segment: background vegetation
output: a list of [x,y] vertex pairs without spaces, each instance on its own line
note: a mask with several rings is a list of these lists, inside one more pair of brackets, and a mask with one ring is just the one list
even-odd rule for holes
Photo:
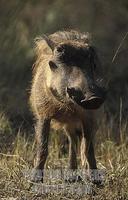
[[[31,82],[31,69],[34,61],[33,42],[34,38],[39,35],[52,33],[58,30],[69,29],[78,29],[78,30],[91,33],[93,42],[97,48],[101,61],[104,78],[108,86],[108,95],[107,100],[104,106],[104,110],[102,118],[102,125],[98,131],[100,141],[96,143],[97,151],[97,158],[99,163],[109,171],[109,178],[107,179],[106,188],[95,198],[100,199],[127,199],[127,178],[126,171],[128,170],[127,159],[128,152],[127,147],[128,142],[127,137],[128,100],[128,39],[127,35],[128,29],[128,0],[107,1],[101,0],[80,0],[78,1],[68,0],[0,0],[0,142],[1,162],[0,166],[1,178],[0,194],[2,198],[14,197],[21,199],[20,195],[24,192],[24,199],[37,199],[28,192],[26,184],[23,180],[19,179],[22,167],[28,166],[32,165],[33,137],[30,133],[34,132],[32,123],[33,117],[29,109],[28,103],[28,99]],[[53,167],[55,167],[56,160],[52,161],[52,157],[57,156],[56,149],[56,140],[57,136],[52,139],[54,150],[49,158]],[[119,51],[114,60],[113,58],[120,45]],[[123,188],[119,194],[118,193],[123,184]],[[65,164],[65,160],[62,160],[62,165]],[[8,158],[8,154],[14,155]],[[76,197],[66,197],[72,199]],[[11,191],[7,189],[14,188]],[[22,191],[20,194],[17,191]],[[18,158],[21,157],[22,161]],[[117,168],[117,163],[119,167]]]

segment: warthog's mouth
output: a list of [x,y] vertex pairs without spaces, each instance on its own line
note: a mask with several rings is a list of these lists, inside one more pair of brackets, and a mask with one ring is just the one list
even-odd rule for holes
[[86,99],[79,101],[81,102],[76,102],[85,109],[97,109],[104,103],[104,99],[100,97],[95,96],[91,96],[87,101]]

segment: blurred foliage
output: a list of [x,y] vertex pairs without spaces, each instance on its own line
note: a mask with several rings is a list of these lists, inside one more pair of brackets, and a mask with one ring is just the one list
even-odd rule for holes
[[128,114],[128,103],[127,105],[128,93],[128,38],[126,38],[119,51],[113,63],[112,64],[112,59],[116,51],[128,29],[128,0],[107,1],[99,0],[81,0],[77,1],[69,0],[17,0],[0,0],[0,105],[0,109],[7,113],[10,119],[20,119],[28,121],[31,117],[30,112],[28,112],[28,98],[31,79],[31,66],[34,61],[33,46],[33,41],[35,37],[44,33],[53,33],[54,31],[72,28],[91,33],[94,45],[97,47],[102,64],[105,78],[109,83],[108,98],[105,105],[105,112],[108,118],[119,119],[121,114],[121,120],[127,119]]

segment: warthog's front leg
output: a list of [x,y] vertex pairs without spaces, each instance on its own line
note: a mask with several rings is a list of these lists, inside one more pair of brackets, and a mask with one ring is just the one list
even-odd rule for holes
[[77,139],[78,139],[76,134],[76,130],[71,127],[67,127],[66,129],[66,133],[68,137],[69,143],[69,173],[68,173],[69,175],[66,180],[68,182],[72,182],[81,181],[81,177],[76,174],[77,170],[76,172],[77,168]]
[[91,180],[94,184],[101,185],[102,180],[100,180],[100,175],[98,170],[97,167],[95,156],[93,143],[94,135],[93,130],[94,132],[93,127],[92,128],[93,124],[92,125],[92,127],[90,123],[90,126],[83,126],[83,132],[81,140],[81,157],[82,165],[84,165],[87,158],[88,165],[89,163],[89,168],[90,176]]
[[82,165],[84,165],[86,160],[87,159],[89,166],[90,169],[97,169],[95,156],[94,151],[93,143],[90,137],[86,136],[83,136],[81,140],[81,157]]
[[31,180],[35,182],[42,181],[43,183],[43,171],[46,159],[47,159],[48,151],[48,143],[50,127],[50,119],[46,119],[47,118],[43,119],[39,119],[37,122],[36,127],[36,137],[35,135],[36,143],[36,155],[34,163],[34,169],[32,174],[32,178]]

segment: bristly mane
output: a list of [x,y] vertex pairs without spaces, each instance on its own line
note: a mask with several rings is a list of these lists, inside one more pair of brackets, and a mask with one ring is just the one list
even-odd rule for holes
[[[86,45],[90,44],[91,40],[90,34],[88,33],[82,33],[78,31],[74,30],[70,30],[66,31],[59,31],[52,34],[48,36],[52,41],[54,41],[59,44],[60,43],[69,41],[72,42],[78,42],[82,43]],[[42,59],[46,56],[44,55],[49,55],[51,54],[51,50],[50,49],[46,43],[43,37],[37,37],[35,40],[35,47],[36,61],[34,65],[33,66],[33,73],[35,73],[37,68],[40,64],[42,61]]]
[[[70,41],[75,42],[79,42],[84,44],[88,44],[87,45],[91,43],[91,37],[89,33],[83,33],[73,30],[69,30],[71,31],[59,31],[52,34],[48,36],[51,40],[59,44],[60,43]],[[48,45],[46,45],[46,43],[44,39],[44,37],[38,37],[36,38],[35,39],[35,50],[37,51],[35,51],[37,55],[40,55],[40,53],[44,53],[44,54],[46,53],[46,49]]]
[[71,31],[61,31],[55,32],[55,33],[50,35],[50,38],[54,40],[59,42],[60,41],[64,41],[69,40],[74,41],[78,41],[86,43],[90,43],[91,37],[89,33],[87,32],[88,33],[83,33],[73,30],[69,30]]

